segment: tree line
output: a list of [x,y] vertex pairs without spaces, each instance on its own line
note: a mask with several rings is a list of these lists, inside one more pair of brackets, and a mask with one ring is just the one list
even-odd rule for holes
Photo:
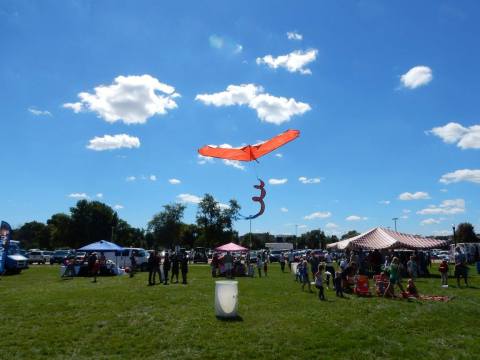
[[[232,241],[253,249],[262,249],[267,242],[275,242],[275,237],[269,233],[259,234],[246,234],[239,237],[238,232],[234,230],[233,225],[239,218],[240,206],[236,200],[230,200],[227,208],[216,201],[212,195],[206,193],[198,205],[195,224],[188,224],[183,222],[184,212],[186,208],[185,204],[175,203],[164,205],[162,210],[154,215],[145,229],[133,227],[126,221],[118,217],[118,213],[109,206],[99,201],[80,200],[71,208],[69,214],[63,213],[54,214],[44,223],[36,221],[28,222],[13,231],[13,239],[20,240],[23,248],[29,249],[33,248],[48,249],[68,248],[77,249],[85,245],[101,240],[108,240],[126,247],[140,247],[148,249],[163,248],[172,248],[176,245],[188,248],[200,246],[210,248]],[[325,248],[327,244],[359,235],[358,231],[352,230],[339,237],[325,234],[321,229],[305,232],[298,237],[292,236],[286,241],[294,243],[297,248]],[[471,224],[467,223],[460,223],[456,229],[456,239],[458,243],[479,241]]]

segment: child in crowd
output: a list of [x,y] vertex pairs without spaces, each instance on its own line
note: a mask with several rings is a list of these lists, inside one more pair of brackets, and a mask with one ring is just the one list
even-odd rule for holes
[[264,270],[264,274],[266,278],[267,277],[268,263],[268,262],[269,261],[265,260],[263,266]]
[[336,292],[336,296],[344,297],[343,292],[342,277],[342,273],[340,270],[335,272],[335,276],[333,280],[334,287]]
[[417,297],[419,296],[418,291],[416,287],[412,278],[411,277],[408,281],[407,289],[407,296],[410,297]]
[[447,260],[444,259],[441,263],[439,267],[439,271],[441,275],[441,280],[442,286],[448,286],[448,274],[449,268]]
[[301,282],[302,284],[302,291],[304,291],[306,285],[308,286],[309,292],[313,292],[311,288],[310,279],[309,280],[308,269],[308,264],[306,260],[303,260],[301,264],[300,275]]
[[324,295],[323,280],[323,274],[324,266],[323,264],[319,264],[318,269],[314,276],[315,278],[315,286],[319,291],[319,298],[321,301],[325,301],[326,300]]

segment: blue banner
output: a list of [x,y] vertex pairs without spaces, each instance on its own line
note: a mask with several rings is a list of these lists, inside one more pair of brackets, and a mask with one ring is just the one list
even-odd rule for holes
[[12,230],[10,225],[7,222],[1,221],[0,226],[0,236],[1,246],[2,246],[0,250],[0,274],[3,274],[6,269],[6,263],[8,252],[9,245],[10,243]]

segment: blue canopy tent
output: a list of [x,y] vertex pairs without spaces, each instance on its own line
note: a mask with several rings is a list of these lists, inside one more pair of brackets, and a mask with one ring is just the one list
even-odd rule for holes
[[123,248],[114,243],[104,240],[100,240],[100,241],[87,245],[77,250],[79,251],[83,251],[90,252],[94,251],[109,252],[123,251]]

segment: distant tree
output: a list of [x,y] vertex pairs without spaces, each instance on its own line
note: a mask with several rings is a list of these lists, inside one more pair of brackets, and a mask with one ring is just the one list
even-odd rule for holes
[[114,239],[113,237],[114,242],[120,245],[128,247],[140,247],[144,246],[144,234],[143,230],[138,228],[132,227],[125,221],[121,219],[118,219],[118,223],[114,230]]
[[209,194],[205,194],[198,206],[196,219],[198,228],[200,232],[199,242],[202,246],[213,247],[225,242],[232,241],[238,237],[237,233],[233,231],[233,222],[238,219],[240,207],[236,200],[230,200],[228,207],[223,207],[215,200],[213,196]]
[[327,244],[334,243],[339,241],[338,237],[336,235],[332,235],[328,237],[327,238]]
[[270,242],[271,236],[268,232],[266,233],[247,233],[243,235],[239,238],[239,242],[241,246],[255,250],[262,249],[266,248],[265,247],[265,242]]
[[14,231],[13,238],[20,241],[23,248],[28,249],[34,248],[43,249],[51,249],[50,240],[50,234],[48,228],[45,224],[35,221],[24,223],[19,229]]
[[72,234],[71,229],[72,227],[71,218],[69,215],[62,213],[58,213],[53,215],[47,222],[48,229],[50,234],[51,244],[52,248],[71,247]]
[[77,202],[76,206],[71,208],[71,233],[72,239],[69,245],[73,248],[77,248],[90,243],[102,240],[112,240],[113,233],[115,228],[118,224],[118,217],[111,207],[98,201],[93,201],[81,200]]
[[360,235],[360,233],[359,233],[355,230],[351,230],[349,231],[343,235],[341,236],[341,240],[342,240],[354,237],[358,235]]
[[468,223],[461,223],[457,226],[455,235],[457,243],[462,243],[477,242],[479,241],[475,233],[473,224]]
[[147,230],[153,237],[153,247],[162,246],[167,248],[171,248],[179,242],[182,228],[182,220],[186,206],[182,204],[177,203],[175,204],[170,204],[163,206],[164,210],[154,215],[151,221],[148,223]]
[[197,244],[198,240],[199,232],[197,225],[193,224],[182,224],[181,227],[180,245],[189,249],[194,248]]
[[324,232],[320,230],[313,230],[302,234],[298,242],[298,246],[301,248],[302,247],[306,247],[312,249],[316,249],[320,248],[324,249],[326,245],[326,242],[327,238]]

